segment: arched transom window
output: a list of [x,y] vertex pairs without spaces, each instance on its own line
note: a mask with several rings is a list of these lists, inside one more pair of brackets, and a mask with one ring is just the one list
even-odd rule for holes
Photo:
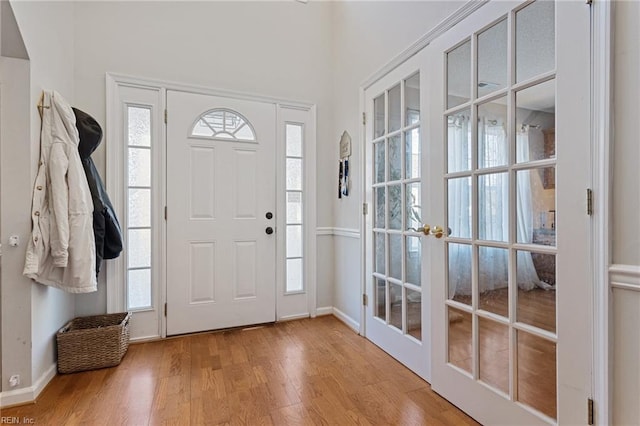
[[198,118],[192,128],[190,136],[206,138],[232,140],[246,142],[256,142],[255,131],[247,119],[240,114],[229,109],[214,109],[206,112]]

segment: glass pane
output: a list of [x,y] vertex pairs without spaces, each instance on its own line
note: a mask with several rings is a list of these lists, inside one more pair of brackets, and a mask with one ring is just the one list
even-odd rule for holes
[[498,173],[494,174],[482,175],[478,179],[478,224],[479,238],[484,240],[501,241],[508,241],[509,219],[509,213],[508,194],[509,190],[508,177],[508,173]]
[[302,159],[297,159],[287,158],[286,161],[287,166],[286,177],[286,190],[302,190]]
[[374,278],[376,285],[376,299],[375,316],[382,319],[382,320],[386,320],[386,291],[385,280],[380,279],[378,278]]
[[382,141],[374,144],[375,160],[374,166],[375,170],[374,175],[374,182],[377,183],[386,181],[385,168],[386,161],[385,156],[385,143],[386,142]]
[[479,298],[479,308],[508,318],[508,250],[499,248],[486,247],[480,246],[478,254],[479,255],[478,262],[479,272],[478,276]]
[[385,244],[385,233],[374,233],[375,245],[375,272],[382,274],[386,274],[385,261],[386,257]]
[[471,170],[471,137],[470,110],[465,110],[447,117],[447,124],[448,128],[447,135],[447,144],[448,172],[457,172]]
[[521,82],[542,73],[555,69],[555,2],[549,1],[536,1],[516,13],[516,81]]
[[151,189],[128,189],[128,227],[151,227]]
[[253,141],[255,140],[255,136],[250,126],[245,124],[239,129],[234,134],[237,139],[245,141]]
[[388,187],[389,191],[389,223],[388,225],[389,229],[394,229],[398,230],[402,229],[402,218],[403,212],[402,208],[401,185],[394,185]]
[[287,272],[287,276],[286,291],[289,292],[302,291],[303,289],[302,259],[287,259],[287,265],[286,263]]
[[401,125],[401,90],[400,85],[398,85],[389,90],[388,96],[389,102],[389,128],[388,132],[390,133],[400,129]]
[[509,389],[509,327],[492,320],[479,317],[479,379],[508,395]]
[[407,126],[417,123],[420,119],[420,74],[417,73],[405,81],[405,122]]
[[302,192],[287,192],[287,223],[302,223]]
[[151,151],[147,149],[128,148],[128,186],[144,186],[149,187],[151,184],[151,166],[150,155]]
[[505,19],[479,34],[478,37],[478,97],[480,97],[506,87],[507,83],[507,70],[508,66],[507,61],[507,20]]
[[286,250],[286,257],[302,257],[303,253],[302,248],[302,225],[288,225],[286,228],[287,237]]
[[471,86],[470,82],[471,74],[471,42],[467,41],[447,54],[447,108],[452,108],[462,104],[470,100],[470,92]]
[[556,281],[555,277],[556,267],[556,259],[554,254],[533,253],[526,251],[517,251],[517,277],[518,289],[516,317],[518,321],[552,332],[556,332]]
[[374,99],[374,138],[377,138],[385,134],[385,95],[383,94]]
[[402,235],[394,234],[389,234],[389,276],[397,279],[402,281]]
[[128,232],[128,240],[127,244],[128,256],[128,268],[145,267],[151,267],[151,233],[150,229],[130,229]]
[[448,182],[448,225],[450,236],[458,238],[471,238],[471,215],[472,211],[471,206],[472,194],[471,177],[451,179]]
[[243,117],[233,111],[221,109],[209,111],[200,117],[192,130],[192,135],[197,136],[211,137],[227,139],[237,139],[249,141],[255,141],[255,136],[250,126]]
[[472,318],[471,314],[462,311],[454,308],[448,307],[448,362],[470,373],[472,372]]
[[379,187],[375,189],[375,202],[376,210],[375,214],[374,227],[379,228],[385,228],[385,212],[386,208],[385,203],[385,187]]
[[555,80],[551,80],[516,93],[516,159],[518,163],[551,158],[555,158],[556,154],[555,129]]
[[405,185],[406,205],[406,217],[405,219],[406,229],[411,230],[416,230],[422,226],[421,199],[421,183],[413,183]]
[[485,168],[503,166],[508,163],[507,117],[507,99],[504,97],[493,101],[483,104],[478,107],[478,168]]
[[543,245],[555,246],[556,218],[555,195],[555,187],[545,188],[545,180],[555,181],[555,167],[546,167],[544,168],[518,171],[516,176],[517,182],[517,215],[518,219],[517,228],[517,242],[522,243],[531,243]]
[[472,250],[470,245],[449,243],[448,248],[448,298],[471,306],[472,296]]
[[405,166],[406,171],[405,176],[407,179],[418,178],[421,176],[421,151],[420,132],[419,128],[416,128],[405,133],[405,145],[406,149]]
[[128,292],[127,297],[129,309],[134,309],[150,307],[151,305],[151,273],[150,269],[142,269],[138,270],[128,270]]
[[420,292],[406,288],[407,300],[407,333],[417,339],[421,341],[421,327],[422,323],[421,318],[421,300],[422,294]]
[[302,126],[295,124],[287,124],[285,132],[286,132],[286,144],[287,156],[298,157],[302,157]]
[[389,324],[401,330],[402,330],[402,319],[403,315],[402,296],[402,286],[397,285],[390,283],[389,299],[390,307],[390,313]]
[[557,389],[556,368],[556,344],[528,333],[517,330],[517,376],[516,389],[517,401],[530,406],[550,417],[555,419],[557,415],[556,408]]
[[128,107],[128,145],[150,147],[151,139],[151,110],[148,108],[132,107]]
[[389,180],[392,181],[401,179],[401,162],[402,152],[401,139],[400,135],[395,135],[389,139]]
[[421,286],[421,244],[422,240],[421,237],[406,236],[406,273],[407,275],[405,281],[414,285]]

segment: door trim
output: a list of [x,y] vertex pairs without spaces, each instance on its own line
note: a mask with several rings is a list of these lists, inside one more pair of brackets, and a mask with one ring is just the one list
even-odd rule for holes
[[[592,189],[594,193],[594,219],[592,223],[594,255],[594,267],[592,327],[593,337],[593,398],[596,402],[596,423],[609,425],[613,419],[611,410],[613,394],[612,353],[612,299],[610,293],[609,267],[611,263],[610,239],[611,233],[611,171],[613,131],[612,89],[613,45],[612,23],[615,12],[615,2],[593,2],[591,14],[591,73],[592,77],[591,146],[593,153],[593,176]],[[424,48],[432,41],[466,18],[488,2],[470,0],[464,5],[391,60],[361,83],[359,90],[359,117],[366,111],[365,94],[366,89],[401,65]],[[365,169],[366,165],[365,151],[366,143],[365,124],[361,123],[359,130],[361,169],[361,183],[360,200],[363,205],[366,201]],[[366,216],[362,215],[360,224],[361,236],[361,275],[360,290],[363,295],[366,287],[366,237],[362,231],[365,227]],[[364,335],[366,314],[365,307],[361,305],[359,334]]]
[[[306,291],[308,298],[308,316],[316,317],[317,299],[317,281],[316,210],[316,164],[317,114],[315,104],[305,101],[298,101],[244,92],[221,89],[172,81],[134,76],[120,73],[107,72],[105,76],[106,84],[106,121],[107,137],[113,140],[106,146],[106,179],[107,191],[111,194],[113,203],[119,216],[122,216],[123,194],[123,184],[122,161],[118,160],[122,147],[121,141],[122,133],[117,117],[121,112],[117,103],[119,87],[130,87],[158,91],[162,97],[158,109],[163,112],[167,108],[166,91],[170,90],[244,100],[271,103],[276,106],[276,126],[280,126],[281,112],[286,109],[307,112],[309,116],[309,134],[305,167],[307,171],[303,188],[309,214],[305,215],[306,222],[304,230],[306,253],[305,267]],[[106,262],[107,277],[106,298],[107,313],[124,311],[126,309],[122,265],[119,261]],[[155,335],[136,336],[132,334],[131,341],[151,340],[166,337],[166,320],[163,307],[167,300],[166,283],[166,270],[162,270],[160,276],[154,305],[151,310],[156,312],[158,317],[158,329]],[[159,138],[161,142],[161,156],[164,167],[161,172],[158,195],[162,198],[156,205],[166,206],[166,123],[162,123]],[[161,242],[153,247],[158,249],[166,267],[166,221],[161,221]],[[283,143],[277,139],[277,165],[284,158]],[[276,191],[276,199],[283,199],[284,188],[277,184]],[[276,320],[285,319],[278,316],[278,302],[276,302]],[[277,132],[277,138],[281,138],[281,133]]]

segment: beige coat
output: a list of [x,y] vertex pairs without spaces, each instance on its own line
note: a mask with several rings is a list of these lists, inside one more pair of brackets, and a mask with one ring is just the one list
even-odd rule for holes
[[71,293],[83,293],[97,291],[95,267],[95,247],[92,218],[93,206],[90,192],[78,152],[79,137],[75,122],[75,116],[70,105],[61,95],[54,91],[44,91],[43,98],[40,161],[34,189],[31,217],[33,224],[32,234],[28,244],[24,271],[24,275],[40,283],[56,287]]

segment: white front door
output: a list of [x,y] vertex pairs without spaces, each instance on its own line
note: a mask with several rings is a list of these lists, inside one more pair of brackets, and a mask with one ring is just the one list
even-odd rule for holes
[[275,272],[276,268],[275,207],[276,117],[275,104],[175,91],[167,91],[168,124],[167,124],[167,335],[241,326],[275,321]]
[[423,378],[429,379],[430,356],[429,347],[429,287],[423,271],[423,235],[417,231],[422,225],[422,202],[423,198],[421,125],[424,115],[421,108],[421,89],[426,77],[418,70],[422,55],[418,54],[367,89],[365,93],[366,111],[366,198],[371,211],[366,217],[366,293],[368,297],[365,320],[365,336]]
[[526,3],[490,2],[427,47],[429,116],[429,179],[432,183],[424,218],[447,229],[444,239],[428,239],[432,289],[432,388],[483,424],[587,424],[587,401],[591,394],[591,316],[590,231],[586,192],[590,182],[590,7],[583,2],[542,0]]

